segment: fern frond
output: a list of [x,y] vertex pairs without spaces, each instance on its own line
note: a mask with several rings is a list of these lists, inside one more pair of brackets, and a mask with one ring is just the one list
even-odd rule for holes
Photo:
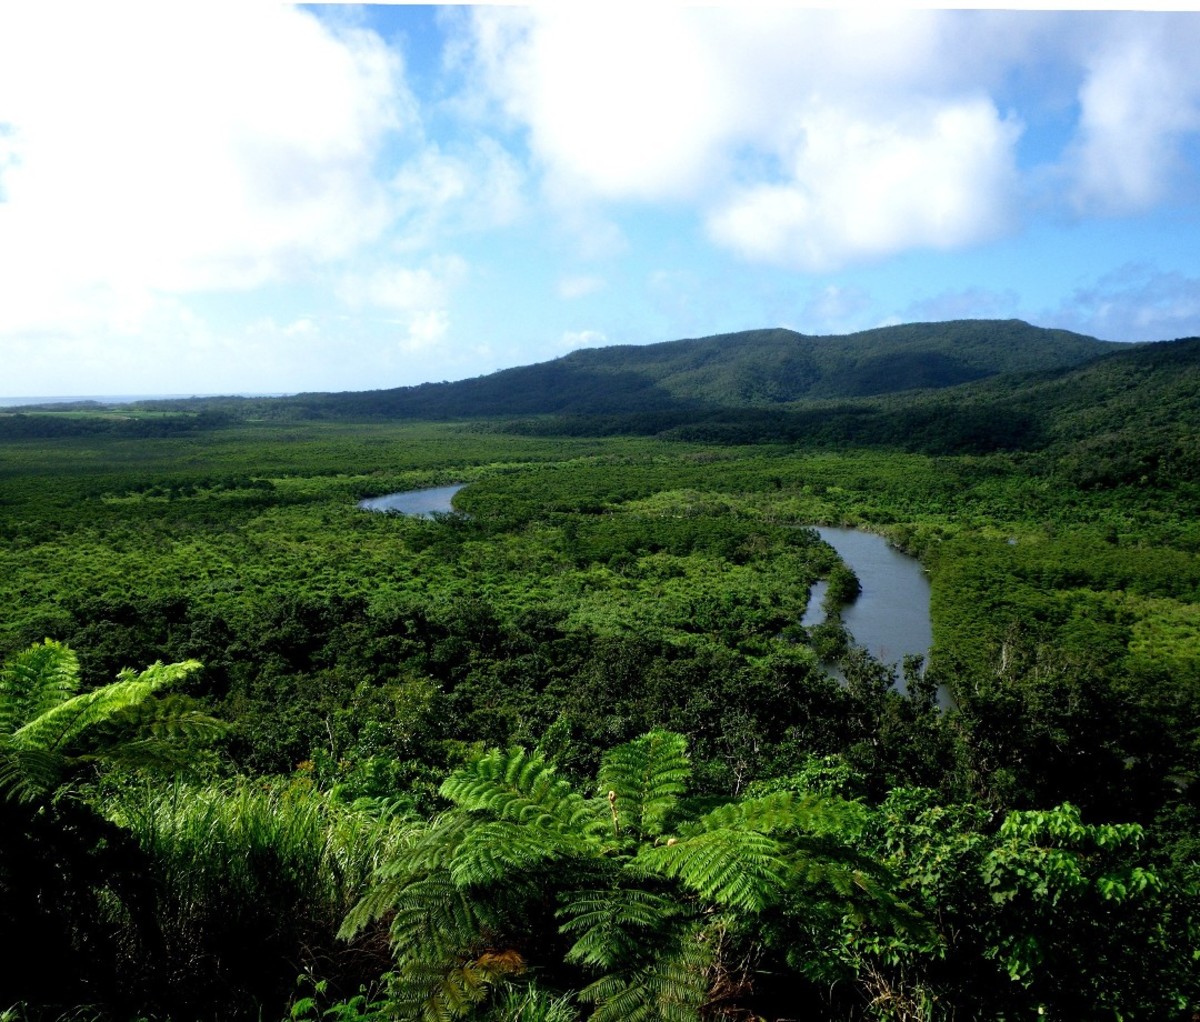
[[535,826],[521,826],[505,820],[480,823],[468,831],[454,853],[449,865],[450,875],[458,886],[494,884],[504,881],[510,874],[528,872],[535,864],[561,858],[569,853],[572,842],[561,837],[554,831]]
[[595,817],[594,809],[564,780],[558,777],[553,766],[520,748],[505,753],[497,749],[450,775],[441,787],[441,794],[468,811],[490,813],[500,820],[584,835]]
[[455,961],[469,949],[481,946],[484,928],[493,929],[498,921],[492,908],[485,900],[476,898],[456,886],[448,875],[441,874],[411,883],[396,895],[390,933],[398,967],[402,972],[410,963],[424,961]]
[[578,938],[566,954],[566,961],[610,970],[633,958],[639,948],[646,949],[646,935],[662,928],[682,910],[678,899],[639,889],[610,888],[572,891],[563,896],[558,915],[562,922],[560,932]]
[[708,813],[684,832],[693,833],[730,827],[753,830],[766,834],[792,832],[805,835],[832,836],[842,839],[853,836],[861,828],[864,812],[859,804],[839,799],[782,791],[757,798],[745,799],[720,806]]
[[610,973],[580,991],[580,999],[597,1004],[590,1022],[698,1022],[708,996],[709,974],[713,959],[713,950],[694,927],[680,933],[671,950],[625,973]]
[[160,689],[172,684],[201,667],[200,662],[192,660],[168,665],[157,663],[139,674],[127,669],[119,673],[117,681],[96,690],[74,696],[52,707],[13,732],[14,743],[27,747],[38,747],[50,750],[66,751],[74,740],[90,729],[139,704]]
[[64,644],[47,639],[12,656],[0,670],[0,734],[11,734],[24,724],[70,698],[77,692],[79,681],[79,663],[76,654]]
[[61,780],[64,768],[64,762],[61,756],[43,749],[14,746],[9,736],[0,736],[0,798],[22,801],[31,801],[52,790]]
[[412,885],[429,876],[440,876],[449,881],[449,866],[459,846],[477,823],[466,814],[452,811],[408,832],[376,870],[366,891],[346,916],[339,930],[340,939],[351,939],[371,924],[394,910]]
[[688,889],[718,904],[758,913],[780,898],[792,873],[782,844],[768,834],[726,827],[721,829],[702,832],[667,845],[644,847],[636,856],[634,866],[678,880]]
[[598,777],[601,794],[612,799],[617,816],[617,829],[645,836],[656,836],[662,834],[668,817],[687,787],[691,772],[685,736],[661,729],[656,729],[641,737],[609,750],[603,757]]

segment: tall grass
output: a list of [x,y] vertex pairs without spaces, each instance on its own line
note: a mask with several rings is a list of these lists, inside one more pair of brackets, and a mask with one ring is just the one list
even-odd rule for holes
[[152,992],[148,1007],[179,1022],[284,1017],[299,974],[327,977],[333,987],[352,991],[376,978],[391,963],[385,939],[372,937],[351,946],[337,940],[336,932],[379,860],[395,854],[406,830],[402,822],[355,810],[304,784],[242,780],[200,787],[179,783],[165,789],[129,788],[107,798],[102,809],[115,822],[129,829],[149,859],[157,894],[158,937],[151,943],[131,941],[127,961],[133,983]]

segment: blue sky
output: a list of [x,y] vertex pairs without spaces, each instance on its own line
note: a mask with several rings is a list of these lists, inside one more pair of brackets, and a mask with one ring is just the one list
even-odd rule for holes
[[1200,335],[1200,12],[850,10],[568,4],[459,7],[156,3],[82,6],[6,5],[0,19],[0,395],[275,392],[370,389],[473,376],[602,344],[635,344],[777,325],[821,335],[918,320],[1015,317],[1120,341]]

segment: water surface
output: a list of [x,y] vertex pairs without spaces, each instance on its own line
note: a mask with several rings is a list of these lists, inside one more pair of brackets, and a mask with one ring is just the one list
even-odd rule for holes
[[435,513],[448,513],[453,511],[452,498],[466,484],[457,484],[447,486],[399,492],[361,500],[357,506],[362,509],[383,512],[390,512],[422,517],[428,517]]
[[[814,527],[822,539],[834,548],[859,579],[861,592],[854,602],[840,609],[841,619],[854,644],[865,648],[876,659],[897,669],[899,675],[905,656],[918,655],[927,660],[932,642],[929,579],[918,561],[894,548],[880,535],[854,529],[829,527]],[[822,604],[828,584],[821,580],[814,584],[801,624],[808,628],[820,623],[826,618]],[[938,703],[944,707],[952,704],[948,691],[939,686]],[[843,677],[836,665],[826,665],[835,677]],[[897,688],[905,692],[904,680],[899,677]]]

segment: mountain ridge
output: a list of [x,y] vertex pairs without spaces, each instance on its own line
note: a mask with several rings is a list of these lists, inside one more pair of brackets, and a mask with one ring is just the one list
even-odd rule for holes
[[772,408],[812,399],[865,397],[923,389],[942,389],[1002,374],[1075,366],[1123,346],[1072,332],[1034,326],[1019,320],[961,320],[880,327],[845,335],[810,336],[779,327],[636,345],[618,345],[578,350],[553,360],[512,368],[464,380],[377,390],[335,393],[313,392],[275,400],[313,414],[354,414],[399,418],[486,418],[535,415],[709,411],[718,408]]

